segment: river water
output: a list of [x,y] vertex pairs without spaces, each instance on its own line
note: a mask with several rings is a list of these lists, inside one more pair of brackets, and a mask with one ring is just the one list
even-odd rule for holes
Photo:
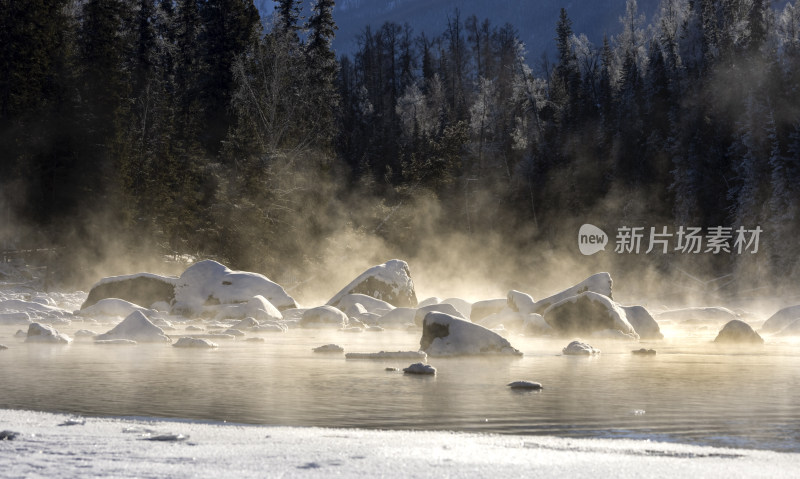
[[[525,354],[520,358],[429,358],[427,362],[438,369],[435,378],[402,374],[410,360],[346,360],[343,354],[315,354],[311,348],[334,342],[349,352],[417,350],[420,332],[365,332],[361,334],[303,330],[261,335],[265,342],[220,341],[218,350],[175,349],[166,344],[100,345],[78,340],[66,346],[28,344],[12,336],[18,327],[1,326],[0,342],[10,348],[0,352],[0,408],[46,410],[86,415],[155,416],[274,425],[443,430],[584,437],[627,438],[800,452],[800,342],[767,338],[764,347],[720,347],[711,342],[717,329],[682,331],[665,329],[666,340],[650,342],[589,341],[604,352],[593,358],[563,356],[560,351],[570,340],[508,336],[514,346]],[[514,380],[538,381],[545,387],[539,392],[518,392],[505,385]],[[647,357],[631,355],[632,348],[653,347],[659,354]],[[58,330],[69,333],[86,325],[75,324]]]

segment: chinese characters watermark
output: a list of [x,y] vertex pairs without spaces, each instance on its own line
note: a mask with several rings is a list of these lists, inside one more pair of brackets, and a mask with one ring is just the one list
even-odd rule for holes
[[[667,226],[646,228],[642,226],[621,226],[616,231],[614,252],[620,254],[652,254],[659,253],[666,254],[671,252],[691,254],[707,253],[714,254],[727,253],[740,255],[746,253],[754,254],[758,252],[760,235],[763,231],[759,225],[750,230],[742,226],[735,229],[733,227],[717,226],[706,228],[680,226],[672,231]],[[580,252],[585,255],[591,255],[603,250],[610,239],[604,231],[594,225],[584,224],[579,231],[578,240]]]

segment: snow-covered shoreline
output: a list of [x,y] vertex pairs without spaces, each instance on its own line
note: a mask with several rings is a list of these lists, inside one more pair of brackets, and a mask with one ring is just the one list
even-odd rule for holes
[[83,418],[53,413],[0,409],[0,430],[18,433],[13,439],[0,441],[0,469],[5,478],[30,477],[67,478],[106,477],[329,477],[507,477],[695,477],[794,477],[800,465],[800,454],[758,450],[730,449],[623,439],[583,439],[531,436],[471,434],[431,431],[392,431],[258,426],[150,418]]

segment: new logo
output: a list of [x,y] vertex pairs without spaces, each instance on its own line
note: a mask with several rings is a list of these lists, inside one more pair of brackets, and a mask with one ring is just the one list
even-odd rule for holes
[[592,255],[604,249],[608,242],[608,237],[602,229],[590,224],[584,224],[579,228],[578,239],[578,244],[580,251],[583,255]]

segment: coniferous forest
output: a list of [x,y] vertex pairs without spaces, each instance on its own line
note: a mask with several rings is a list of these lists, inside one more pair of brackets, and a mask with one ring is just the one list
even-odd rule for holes
[[270,21],[261,18],[252,0],[1,0],[0,11],[0,240],[15,246],[64,247],[64,281],[84,263],[120,253],[189,254],[217,259],[234,268],[262,272],[275,279],[303,277],[323,262],[359,253],[360,244],[377,242],[394,257],[422,258],[433,237],[455,245],[468,256],[490,249],[529,269],[531,257],[575,251],[578,226],[592,222],[611,234],[620,226],[762,227],[760,251],[753,255],[617,255],[615,263],[636,261],[663,271],[702,263],[708,275],[766,276],[780,282],[799,279],[800,180],[800,4],[791,1],[778,10],[767,0],[663,0],[654,18],[645,18],[629,0],[617,30],[595,45],[574,28],[565,9],[551,31],[558,49],[555,57],[526,51],[514,26],[453,12],[436,36],[394,23],[364,27],[354,55],[337,57],[330,47],[336,31],[333,0],[315,0],[310,16],[303,17],[299,0],[280,0]]

